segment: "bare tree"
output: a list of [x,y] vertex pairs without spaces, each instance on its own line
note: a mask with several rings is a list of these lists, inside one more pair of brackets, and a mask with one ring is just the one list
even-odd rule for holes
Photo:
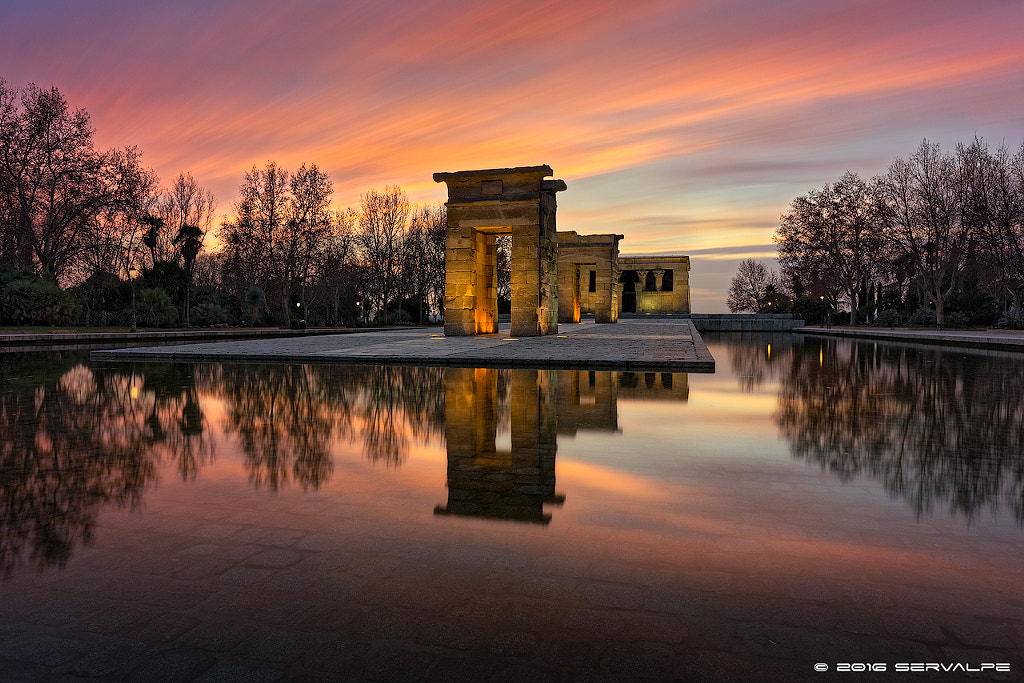
[[979,231],[982,242],[981,255],[988,284],[995,293],[1005,296],[1018,309],[1021,304],[1021,294],[1024,289],[1024,143],[1018,154],[1012,157],[1004,144],[992,154],[983,140],[975,139],[969,147],[958,145],[957,157],[967,157],[961,165],[972,171],[966,194],[969,217]]
[[741,262],[736,273],[732,278],[727,298],[727,304],[731,312],[749,311],[756,313],[763,313],[766,301],[766,295],[770,293],[768,287],[778,288],[778,277],[774,272],[763,264],[749,257]]
[[778,246],[780,263],[786,276],[791,280],[797,279],[828,296],[832,301],[840,291],[850,302],[850,325],[856,324],[858,302],[858,291],[862,282],[871,279],[877,271],[881,251],[885,240],[877,207],[877,191],[875,185],[865,182],[856,174],[847,171],[837,182],[794,199],[788,212],[783,214],[774,239]]
[[445,256],[447,229],[447,210],[442,204],[420,206],[413,218],[413,223],[421,233],[423,244],[422,266],[424,279],[422,293],[429,310],[434,310],[442,317],[444,310]]
[[305,285],[316,269],[318,261],[323,258],[332,229],[332,215],[330,209],[330,198],[334,191],[329,176],[314,164],[308,166],[303,164],[290,180],[290,203],[287,209],[288,216],[274,245],[274,260],[280,269],[279,275],[282,284],[284,305],[288,307],[292,294],[298,290],[302,317],[306,317]]
[[361,298],[361,288],[365,285],[362,265],[356,262],[355,226],[358,219],[358,213],[351,208],[331,214],[329,232],[325,237],[319,258],[312,276],[316,283],[313,290],[318,291],[318,300],[322,302],[323,318],[333,324],[356,324],[361,317],[358,304]]
[[31,84],[19,92],[0,79],[0,214],[4,219],[0,224],[0,265],[66,282],[82,269],[81,258],[90,241],[113,220],[136,220],[141,205],[147,204],[156,181],[155,174],[141,167],[139,150],[131,147],[104,151],[95,149],[89,115],[82,109],[72,110],[57,88],[43,89]]
[[253,285],[258,285],[266,292],[272,287],[274,271],[272,257],[274,250],[275,235],[279,234],[287,217],[289,201],[288,187],[289,173],[269,160],[262,171],[255,166],[244,176],[239,192],[239,198],[234,207],[235,219],[222,223],[217,234],[223,246],[223,267],[232,287],[239,295]]
[[970,167],[976,161],[966,154],[956,157],[941,153],[939,146],[925,140],[908,160],[897,158],[880,184],[884,201],[882,214],[888,239],[912,260],[919,283],[935,305],[937,325],[943,325],[945,301],[961,284],[978,242],[978,230],[965,212],[966,186],[975,170]]
[[511,235],[500,235],[496,237],[495,245],[496,253],[496,273],[497,295],[498,299],[506,301],[511,301],[511,261],[512,239]]
[[397,291],[398,280],[401,272],[401,250],[408,224],[410,205],[404,190],[398,186],[386,186],[383,191],[372,189],[362,196],[362,206],[357,237],[370,277],[369,284],[376,296],[381,314],[386,318],[388,304]]

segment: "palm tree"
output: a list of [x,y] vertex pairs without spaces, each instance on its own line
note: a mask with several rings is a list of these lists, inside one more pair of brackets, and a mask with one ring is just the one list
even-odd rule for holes
[[203,246],[204,232],[196,225],[183,224],[175,236],[174,243],[178,246],[184,261],[187,279],[184,322],[186,327],[190,327],[190,291],[192,283],[195,260]]

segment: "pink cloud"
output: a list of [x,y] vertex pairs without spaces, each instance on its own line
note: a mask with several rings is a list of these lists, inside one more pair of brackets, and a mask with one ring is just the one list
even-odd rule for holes
[[[668,2],[435,3],[352,3],[188,2],[170,5],[124,2],[83,2],[59,7],[23,0],[9,4],[0,34],[0,75],[20,86],[29,80],[59,86],[73,104],[91,112],[101,145],[138,144],[164,180],[188,169],[215,192],[223,210],[230,206],[244,170],[272,158],[291,169],[309,160],[332,172],[340,204],[353,204],[368,187],[401,182],[418,202],[443,200],[443,190],[429,180],[434,171],[548,162],[570,185],[560,205],[588,225],[570,226],[600,232],[625,232],[622,222],[638,215],[673,215],[681,227],[629,224],[625,243],[680,250],[718,239],[725,223],[750,244],[770,243],[771,227],[755,235],[742,226],[771,225],[793,197],[833,179],[848,168],[870,175],[927,136],[949,145],[975,133],[1018,145],[1024,42],[1018,39],[1024,8],[1019,2],[852,2],[848,3]],[[616,177],[618,204],[586,192],[586,178]]]

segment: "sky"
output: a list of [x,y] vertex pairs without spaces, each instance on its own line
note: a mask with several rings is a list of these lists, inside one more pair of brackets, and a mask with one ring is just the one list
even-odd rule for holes
[[867,177],[882,173],[895,158],[909,156],[924,138],[948,148],[976,137],[1018,151],[1024,135],[1024,3],[1019,0],[772,0],[561,0],[557,2],[430,0],[319,1],[217,0],[0,0],[0,76],[13,86],[57,86],[72,105],[90,112],[99,147],[136,145],[166,186],[183,170],[216,195],[219,213],[230,213],[245,171],[273,160],[288,170],[314,162],[334,180],[336,208],[357,207],[362,193],[391,184],[401,185],[414,203],[444,202],[446,186],[432,182],[433,172],[548,164],[569,188],[558,195],[558,228],[583,234],[622,233],[621,254],[689,254],[692,311],[726,312],[726,291],[740,259],[750,257],[774,263],[772,236],[791,200],[853,171]]

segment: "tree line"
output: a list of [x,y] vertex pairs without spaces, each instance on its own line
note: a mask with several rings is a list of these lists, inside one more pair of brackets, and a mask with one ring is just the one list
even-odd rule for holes
[[147,326],[254,324],[339,324],[424,322],[443,313],[445,216],[443,205],[412,206],[402,188],[393,185],[363,193],[359,208],[335,209],[332,204],[333,184],[328,174],[310,162],[292,173],[271,161],[244,174],[231,215],[215,221],[216,198],[185,170],[163,189],[155,172],[142,166],[142,153],[135,147],[99,149],[88,112],[72,108],[57,88],[15,87],[0,78],[0,324],[72,325],[126,325],[137,315],[139,323]]
[[359,209],[333,210],[331,203],[333,186],[329,176],[314,164],[304,164],[293,173],[270,161],[261,169],[255,166],[243,177],[232,219],[225,220],[216,231],[222,249],[207,256],[203,282],[244,300],[254,320],[262,315],[266,321],[308,319],[319,324],[357,324],[371,320],[389,323],[424,323],[443,310],[446,213],[441,205],[412,207],[402,187],[391,186],[362,193]]
[[1021,306],[1024,293],[1024,144],[1015,155],[1004,145],[994,149],[979,137],[968,143],[959,143],[949,153],[926,139],[908,159],[896,158],[885,173],[867,180],[849,170],[838,180],[794,199],[774,235],[782,273],[776,273],[755,262],[744,262],[733,279],[729,300],[730,310],[794,310],[814,319],[826,310],[847,309],[850,323],[873,322],[880,324],[991,325],[1024,326]]

